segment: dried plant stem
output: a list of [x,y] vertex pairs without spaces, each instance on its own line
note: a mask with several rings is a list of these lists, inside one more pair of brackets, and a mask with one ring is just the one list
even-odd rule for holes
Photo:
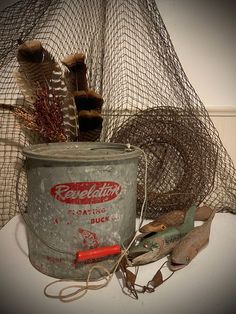
[[62,100],[55,94],[54,90],[49,90],[48,86],[45,85],[41,86],[38,84],[36,91],[36,100],[33,105],[34,109],[27,110],[24,108],[16,108],[14,111],[15,115],[19,118],[24,127],[34,132],[39,134],[47,142],[63,142],[67,141],[67,136],[66,138],[63,122],[62,104]]

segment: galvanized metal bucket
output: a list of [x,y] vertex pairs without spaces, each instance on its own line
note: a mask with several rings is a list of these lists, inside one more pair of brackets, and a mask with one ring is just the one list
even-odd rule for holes
[[[122,245],[126,246],[133,237],[135,230],[136,204],[137,165],[140,152],[138,148],[121,144],[105,143],[55,143],[34,145],[23,150],[26,160],[26,167],[28,191],[28,198],[27,213],[31,226],[28,231],[29,258],[33,266],[41,272],[52,277],[83,280],[87,280],[89,270],[95,265],[101,265],[111,272],[117,259],[115,255],[97,260],[91,259],[87,261],[74,263],[76,252],[107,246]],[[100,269],[95,269],[91,275],[90,279],[95,280],[101,278],[105,273]]]

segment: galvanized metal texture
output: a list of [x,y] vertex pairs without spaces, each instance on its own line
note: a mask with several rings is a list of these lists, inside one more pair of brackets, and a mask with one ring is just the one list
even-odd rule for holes
[[[118,244],[126,245],[133,236],[135,231],[137,176],[137,164],[140,151],[134,147],[127,149],[127,145],[98,143],[56,143],[33,146],[24,150],[26,158],[26,166],[28,186],[28,216],[34,227],[34,233],[28,230],[29,257],[32,264],[41,272],[57,278],[64,278],[86,280],[91,267],[96,264],[101,265],[111,272],[118,257],[111,257],[98,260],[92,260],[75,264],[71,253],[98,247]],[[95,270],[92,275],[93,281],[105,275],[99,270]],[[41,238],[47,241],[51,246],[70,253],[60,253],[41,242]]]

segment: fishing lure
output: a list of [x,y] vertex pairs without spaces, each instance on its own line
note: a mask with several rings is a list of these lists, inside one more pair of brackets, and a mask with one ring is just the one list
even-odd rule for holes
[[170,254],[168,266],[169,266],[170,270],[175,271],[181,269],[190,263],[192,260],[199,252],[202,249],[208,244],[209,240],[212,221],[215,215],[215,210],[213,210],[209,218],[205,223],[200,226],[197,226],[181,239]]
[[192,205],[188,210],[185,215],[184,221],[181,225],[173,227],[168,228],[162,231],[145,235],[138,236],[136,240],[129,250],[128,257],[131,262],[133,266],[139,265],[146,264],[160,259],[170,253],[183,236],[184,236],[194,228],[194,221],[196,206]]
[[[170,227],[179,225],[183,223],[184,221],[185,214],[183,210],[173,210],[173,211],[166,213],[163,214],[155,220],[147,224],[146,224],[138,230],[142,233],[154,232],[158,232]],[[207,206],[197,207],[195,214],[194,220],[205,221],[208,219],[212,212],[211,208]]]

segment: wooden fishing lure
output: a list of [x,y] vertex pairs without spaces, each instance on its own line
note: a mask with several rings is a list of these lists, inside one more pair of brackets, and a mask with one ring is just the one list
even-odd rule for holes
[[215,209],[211,214],[209,218],[205,223],[200,226],[197,226],[181,239],[179,242],[174,248],[170,255],[168,264],[169,268],[173,271],[181,269],[190,263],[194,257],[198,254],[198,252],[202,249],[208,244],[210,235],[211,225],[213,219],[215,215]]
[[169,254],[183,236],[187,234],[191,230],[194,228],[194,219],[196,208],[195,204],[188,209],[186,213],[183,224],[173,227],[168,228],[160,232],[150,233],[144,236],[138,237],[134,244],[131,247],[129,251],[128,257],[131,261],[133,266],[140,265],[149,263],[157,260]]
[[[167,228],[179,225],[183,223],[184,221],[185,214],[183,210],[173,210],[173,211],[166,213],[165,213],[155,220],[141,227],[139,231],[142,233],[155,232],[159,232],[166,229]],[[211,208],[207,206],[197,207],[195,215],[194,220],[205,221],[208,219],[212,212]]]

